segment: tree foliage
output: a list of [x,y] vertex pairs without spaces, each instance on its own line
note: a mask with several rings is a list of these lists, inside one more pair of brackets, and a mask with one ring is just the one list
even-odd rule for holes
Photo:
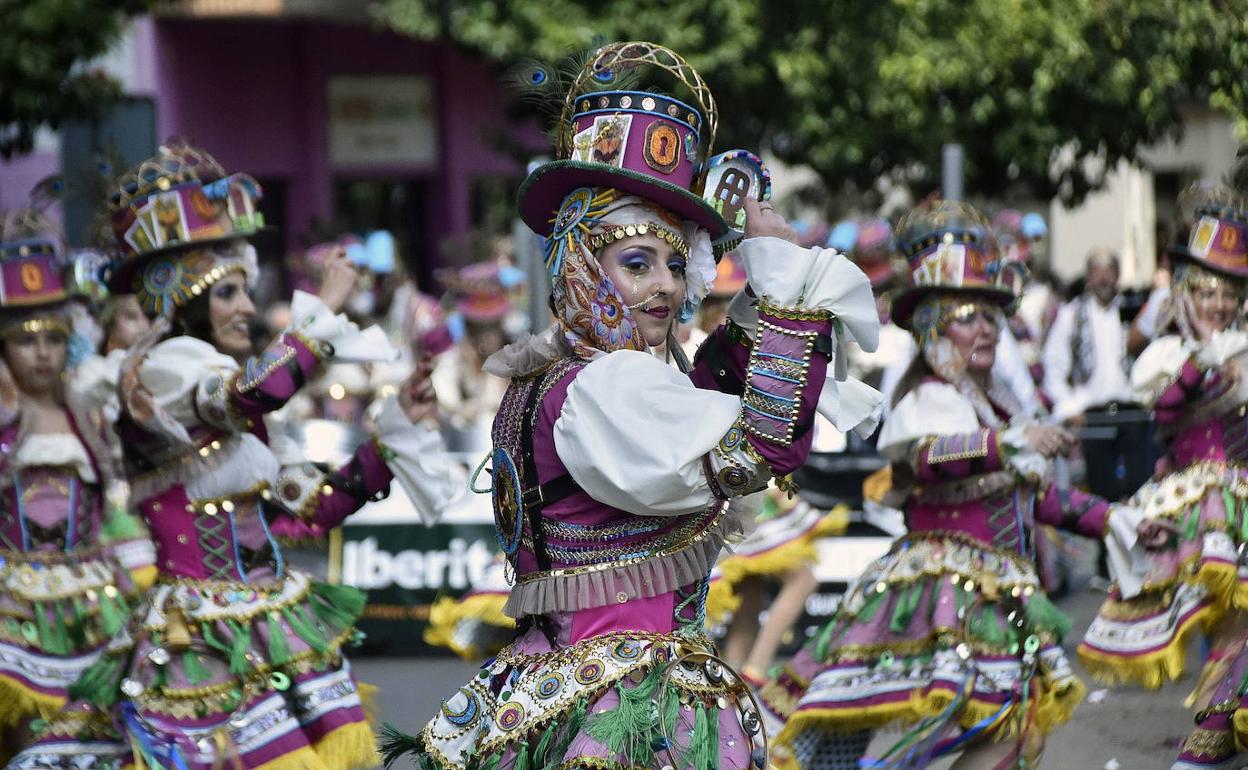
[[35,133],[41,126],[57,127],[66,120],[92,118],[122,94],[118,83],[99,70],[88,69],[91,61],[104,54],[121,34],[128,19],[149,9],[154,0],[0,0],[0,101],[0,155],[6,158],[32,150]]
[[685,55],[709,82],[719,103],[722,131],[718,146],[767,147],[783,159],[812,166],[831,189],[869,190],[884,175],[926,191],[937,183],[942,144],[956,141],[966,146],[968,191],[990,196],[1013,190],[1075,203],[1102,183],[1105,170],[1181,130],[1184,109],[1214,107],[1232,116],[1241,135],[1248,137],[1248,0],[740,0],[633,0],[627,3],[556,0],[384,0],[379,13],[394,28],[424,39],[452,41],[505,64],[527,56],[554,61],[600,37],[659,41]]

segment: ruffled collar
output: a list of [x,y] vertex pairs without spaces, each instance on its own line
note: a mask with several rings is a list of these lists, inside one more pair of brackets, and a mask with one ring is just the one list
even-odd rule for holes
[[52,433],[27,435],[15,449],[8,465],[13,471],[38,467],[71,467],[84,483],[98,483],[98,478],[88,451],[77,434],[71,433]]

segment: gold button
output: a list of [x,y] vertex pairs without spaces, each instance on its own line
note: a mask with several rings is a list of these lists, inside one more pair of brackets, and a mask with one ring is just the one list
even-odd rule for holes
[[173,560],[167,560],[165,564],[168,569],[172,569],[176,566]]
[[178,534],[176,539],[179,544],[186,545],[189,541],[185,534]]
[[622,592],[618,592],[616,598],[618,603],[622,604],[627,602],[629,597],[626,592],[620,591]]
[[152,509],[154,512],[158,512],[162,510],[162,504],[158,501],[152,503]]

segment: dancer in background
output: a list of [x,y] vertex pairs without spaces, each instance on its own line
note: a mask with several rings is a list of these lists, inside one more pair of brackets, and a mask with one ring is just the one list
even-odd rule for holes
[[1136,400],[1151,407],[1165,451],[1156,479],[1144,485],[1130,500],[1152,520],[1170,523],[1178,531],[1175,550],[1151,554],[1141,593],[1132,597],[1116,586],[1078,648],[1081,660],[1096,676],[1110,681],[1127,681],[1154,688],[1183,674],[1190,633],[1201,628],[1209,640],[1210,652],[1202,676],[1186,704],[1196,709],[1197,729],[1187,738],[1175,769],[1239,767],[1244,760],[1238,749],[1248,743],[1248,707],[1245,703],[1248,654],[1244,652],[1248,590],[1244,544],[1248,541],[1248,473],[1244,412],[1248,402],[1248,338],[1240,315],[1248,290],[1248,205],[1241,188],[1195,186],[1180,199],[1180,209],[1195,215],[1187,243],[1171,250],[1174,275],[1169,303],[1158,322],[1159,335],[1141,354],[1130,372]]
[[925,767],[933,757],[960,752],[955,769],[1030,767],[1050,730],[1068,719],[1085,692],[1059,645],[1070,622],[1044,595],[1033,564],[1035,524],[1043,521],[1095,538],[1105,537],[1118,558],[1125,559],[1140,533],[1162,542],[1168,533],[1157,524],[1143,524],[1131,509],[1113,509],[1101,500],[1049,484],[1050,459],[1067,451],[1074,439],[1065,430],[1023,418],[1009,388],[993,375],[999,333],[1015,297],[1011,271],[997,272],[998,258],[985,220],[970,205],[940,202],[909,214],[898,226],[899,239],[912,267],[913,285],[894,302],[894,319],[914,334],[920,352],[897,388],[895,409],[880,432],[879,449],[894,462],[893,487],[905,493],[907,533],[850,588],[836,615],[762,691],[771,727],[778,735],[777,763],[795,762],[807,770],[857,768],[873,730],[893,723],[916,724],[882,760],[899,767]]
[[67,363],[72,330],[60,238],[40,211],[18,210],[5,213],[0,234],[0,580],[6,589],[0,594],[0,758],[6,759],[30,741],[29,723],[36,717],[50,718],[67,703],[69,686],[101,656],[139,598],[140,587],[130,568],[150,570],[151,554],[139,535],[118,524],[125,512],[109,504],[107,489],[116,472],[106,438],[108,429],[98,414],[66,398]]
[[265,414],[280,407],[328,361],[386,357],[389,348],[378,331],[360,330],[339,314],[356,284],[356,272],[341,253],[326,265],[319,295],[294,294],[291,326],[260,355],[250,356],[250,327],[255,311],[246,290],[257,269],[255,249],[245,239],[261,225],[258,184],[244,174],[229,175],[203,150],[172,144],[122,178],[109,208],[122,261],[112,277],[115,286],[135,292],[143,308],[156,319],[151,332],[130,350],[119,375],[120,421],[132,494],[157,543],[159,578],[127,623],[107,643],[109,651],[70,688],[79,701],[56,717],[11,767],[77,767],[82,761],[140,763],[150,768],[204,770],[226,764],[238,768],[364,768],[377,762],[373,739],[343,647],[352,637],[364,596],[354,588],[322,584],[286,567],[276,537],[327,530],[398,480],[422,511],[436,511],[450,492],[436,434],[417,424],[433,406],[429,384],[416,376],[379,413],[376,434],[343,466],[326,474],[310,464],[283,467],[268,446]]

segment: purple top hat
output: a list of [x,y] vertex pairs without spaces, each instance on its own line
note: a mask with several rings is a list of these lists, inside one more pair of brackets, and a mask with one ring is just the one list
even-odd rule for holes
[[69,295],[64,277],[64,268],[58,236],[54,228],[41,211],[31,208],[10,210],[4,214],[0,240],[0,308],[27,308],[57,303],[66,299]]
[[1172,246],[1168,250],[1172,256],[1191,261],[1212,271],[1238,279],[1248,279],[1248,210],[1238,205],[1208,201],[1195,206],[1195,221],[1191,227],[1186,244]]
[[912,284],[901,292],[894,302],[892,312],[895,323],[909,330],[915,309],[922,299],[932,294],[965,294],[981,298],[1004,307],[1016,301],[1017,276],[1014,270],[1003,270],[989,226],[980,213],[968,204],[954,201],[941,201],[931,207],[912,211],[897,227],[900,246],[910,265]]
[[262,189],[253,178],[244,174],[227,175],[217,161],[206,152],[185,144],[171,144],[160,147],[157,155],[141,163],[122,178],[110,201],[110,217],[120,259],[109,280],[110,288],[120,292],[132,291],[137,280],[136,272],[156,255],[253,235],[264,227],[263,214],[256,209],[256,203],[262,196]]
[[[698,74],[673,51],[651,43],[631,42],[607,45],[596,52],[574,82],[565,102],[557,131],[556,159],[533,170],[520,187],[518,205],[521,218],[537,234],[549,237],[553,228],[552,220],[567,194],[580,187],[609,187],[650,200],[666,210],[707,230],[713,242],[719,240],[730,230],[721,215],[700,196],[704,180],[702,161],[709,155],[715,132],[716,116],[713,98]],[[624,70],[642,65],[657,66],[674,75],[691,88],[702,109],[659,93],[634,91],[588,91],[597,74]]]

